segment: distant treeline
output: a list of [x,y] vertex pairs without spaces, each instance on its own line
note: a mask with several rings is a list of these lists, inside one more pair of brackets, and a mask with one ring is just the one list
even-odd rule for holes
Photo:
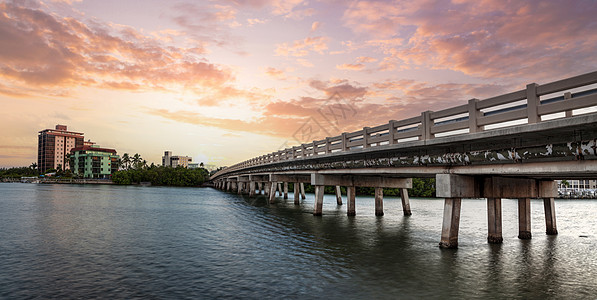
[[121,170],[112,174],[112,180],[114,183],[123,185],[134,184],[144,182],[149,182],[153,185],[158,186],[199,186],[209,179],[209,173],[205,168],[191,169],[180,167],[175,168],[160,166],[151,166],[151,167],[135,169]]
[[3,178],[12,178],[31,177],[38,176],[38,170],[34,168],[30,167],[16,167],[12,168],[0,168],[0,179]]
[[[407,189],[410,197],[435,197],[435,178],[413,178],[413,186],[411,189]],[[356,187],[356,195],[363,195],[374,196],[375,188],[369,187]],[[382,193],[386,196],[399,196],[399,188],[384,188]],[[325,194],[335,194],[335,187],[331,186],[325,186]],[[315,188],[309,184],[305,184],[305,192],[313,193]],[[346,188],[341,186],[342,193],[346,196]],[[292,183],[290,189],[293,190]]]

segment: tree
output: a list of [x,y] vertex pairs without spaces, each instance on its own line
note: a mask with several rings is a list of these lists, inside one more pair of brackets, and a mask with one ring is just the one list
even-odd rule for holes
[[135,153],[132,159],[133,168],[136,169],[138,169],[142,159],[141,160],[141,156],[137,153]]
[[131,161],[128,153],[124,153],[121,160],[122,162],[122,168],[126,170],[128,170]]
[[202,161],[200,164],[200,168],[204,168],[204,164]]
[[562,186],[569,187],[570,185],[570,183],[566,180],[562,180],[561,183]]

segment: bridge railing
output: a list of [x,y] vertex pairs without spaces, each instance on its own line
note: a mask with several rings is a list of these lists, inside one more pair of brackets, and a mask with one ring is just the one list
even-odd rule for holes
[[[366,127],[361,130],[310,142],[250,159],[219,171],[213,177],[250,167],[258,166],[272,163],[306,158],[324,154],[349,151],[415,140],[428,140],[440,136],[458,134],[471,134],[508,126],[539,123],[543,118],[567,117],[572,116],[574,110],[597,106],[597,90],[589,87],[597,83],[597,71],[541,85],[530,83],[524,89],[483,100],[472,99],[466,104],[439,111],[425,111],[418,116],[403,120],[391,120],[387,123],[373,127]],[[554,96],[541,100],[542,96]]]

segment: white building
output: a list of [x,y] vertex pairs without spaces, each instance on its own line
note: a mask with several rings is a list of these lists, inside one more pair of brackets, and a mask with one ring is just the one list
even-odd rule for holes
[[179,166],[187,168],[192,161],[192,158],[188,156],[172,156],[172,151],[165,151],[163,156],[162,157],[162,165],[164,166],[171,167],[175,168]]

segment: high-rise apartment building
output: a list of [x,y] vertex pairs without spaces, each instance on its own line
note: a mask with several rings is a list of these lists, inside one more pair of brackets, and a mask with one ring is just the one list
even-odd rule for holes
[[171,167],[175,168],[179,166],[187,168],[190,162],[191,163],[192,162],[192,158],[187,156],[172,156],[172,152],[170,151],[166,151],[165,150],[164,155],[162,158],[162,165],[164,166]]
[[49,169],[56,169],[60,168],[64,170],[70,168],[68,159],[67,158],[73,148],[78,147],[82,147],[84,143],[84,133],[67,131],[67,125],[56,125],[54,129],[46,129],[39,132],[38,139],[38,170],[42,173]]

